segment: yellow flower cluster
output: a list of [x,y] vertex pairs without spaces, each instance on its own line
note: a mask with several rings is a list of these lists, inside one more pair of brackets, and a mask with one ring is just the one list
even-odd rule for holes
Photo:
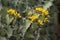
[[46,17],[44,20],[44,23],[49,21],[48,17],[47,19]]
[[44,15],[48,15],[49,14],[48,10],[44,10],[43,8],[39,8],[39,7],[34,9],[38,12],[40,12]]
[[43,25],[43,21],[41,20],[37,20],[37,21],[39,25]]
[[43,20],[38,20],[38,24],[40,25],[44,25],[42,24],[45,23],[49,21],[49,14],[48,10],[43,9],[43,8],[38,7],[34,9],[37,10],[35,11],[39,13],[42,14],[43,17],[43,15],[46,16]]
[[38,19],[39,16],[37,15],[33,15],[29,17],[29,18],[31,22],[31,23],[37,19]]
[[37,15],[33,15],[29,17],[31,23],[33,23],[33,21],[37,21],[39,25],[43,25],[45,23],[49,21],[48,18],[46,18],[43,20],[39,20],[39,16]]
[[[35,9],[37,13],[40,13],[40,14],[38,14],[31,12],[29,10],[28,15],[30,20],[32,24],[34,21],[37,21],[37,22],[39,25],[44,25],[44,23],[48,22],[49,21],[49,12],[47,10],[44,10],[43,8],[35,8]],[[41,16],[45,16],[43,20],[39,19],[39,16],[41,17]],[[42,15],[39,15],[42,14]],[[41,12],[41,13],[40,12]],[[36,14],[36,15],[35,14]]]
[[6,11],[11,15],[15,16],[17,18],[21,18],[20,13],[17,13],[14,9],[10,9]]
[[37,20],[37,21],[39,25],[43,25],[45,23],[49,21],[49,19],[48,18],[44,18],[44,20]]

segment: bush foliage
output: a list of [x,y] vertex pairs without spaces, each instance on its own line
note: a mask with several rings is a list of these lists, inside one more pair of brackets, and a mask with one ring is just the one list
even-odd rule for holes
[[[54,40],[54,25],[56,20],[55,19],[55,18],[57,14],[56,15],[57,11],[57,10],[53,3],[55,0],[0,0],[0,5],[1,3],[0,8],[0,40]],[[45,22],[44,20],[45,18]],[[44,14],[45,13],[47,14]]]

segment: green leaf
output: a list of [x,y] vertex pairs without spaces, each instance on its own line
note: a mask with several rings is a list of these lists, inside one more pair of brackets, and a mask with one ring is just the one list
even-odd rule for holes
[[0,6],[0,12],[2,8],[2,7],[1,3]]
[[45,5],[42,6],[44,7],[42,8],[47,9],[52,6],[52,2],[51,1],[47,1],[45,4]]
[[1,27],[0,28],[0,36],[4,36],[6,34],[5,30]]
[[[34,35],[29,33],[29,34],[26,35],[27,38],[34,38]],[[28,35],[29,35],[29,36],[28,37]]]
[[19,7],[20,13],[22,13],[25,9],[25,5],[24,4],[20,4]]
[[32,33],[38,29],[39,28],[36,22],[34,22],[31,27],[30,29]]
[[14,18],[12,16],[11,19],[7,13],[6,17],[6,21],[8,26],[10,24]]
[[40,20],[44,20],[45,16],[43,15],[44,16],[40,16]]
[[12,34],[13,30],[8,26],[6,32],[8,36],[8,37],[12,36]]
[[8,6],[8,2],[10,1],[6,0],[1,0],[3,6]]
[[25,25],[22,30],[23,36],[27,30],[30,26],[30,24],[31,24],[29,20],[26,20],[25,23]]
[[0,37],[0,40],[8,40],[4,37]]

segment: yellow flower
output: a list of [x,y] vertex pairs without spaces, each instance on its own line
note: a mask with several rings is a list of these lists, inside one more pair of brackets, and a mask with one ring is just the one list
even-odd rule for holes
[[21,18],[20,14],[16,13],[14,13],[14,16],[18,18]]
[[17,15],[18,14],[14,13],[13,16],[17,17]]
[[6,11],[9,13],[9,14],[14,16],[18,18],[21,18],[20,13],[16,13],[18,12],[12,9],[10,9]]
[[8,13],[12,11],[12,9],[10,9],[6,11],[8,12]]
[[42,20],[38,20],[38,24],[41,25],[43,25],[43,21]]
[[46,10],[42,10],[42,14],[44,14]]
[[18,12],[17,17],[20,18],[21,18],[20,14]]
[[42,14],[44,15],[48,15],[49,14],[47,10],[42,10]]
[[18,18],[21,18],[21,16],[18,16]]
[[37,7],[39,8],[35,8],[35,10],[38,12],[40,12],[44,9]]
[[34,15],[34,16],[29,17],[30,21],[32,22],[36,20],[36,18],[37,20],[39,16],[38,15]]
[[15,10],[12,10],[11,13],[15,13]]
[[44,22],[48,22],[49,21],[47,17],[46,19],[45,17]]
[[15,14],[15,10],[11,9],[7,10],[8,13],[13,15],[14,12]]
[[48,10],[46,10],[42,8],[38,8],[40,7],[34,9],[38,12],[42,12],[42,15],[48,15],[49,14]]
[[28,18],[32,19],[37,19],[38,17],[38,15],[34,15]]
[[46,9],[45,14],[46,15],[50,14],[49,13]]

